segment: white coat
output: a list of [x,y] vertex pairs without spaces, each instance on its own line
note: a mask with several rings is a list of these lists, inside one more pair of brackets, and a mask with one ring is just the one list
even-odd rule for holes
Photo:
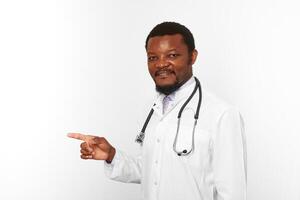
[[[114,158],[111,164],[105,163],[105,172],[108,177],[114,180],[125,182],[142,183],[142,200],[149,200],[246,200],[246,151],[243,122],[240,114],[235,108],[220,100],[202,88],[202,102],[200,110],[198,123],[196,127],[195,136],[195,148],[193,152],[187,156],[178,156],[173,150],[173,144],[176,132],[177,124],[177,115],[182,105],[191,93],[195,85],[195,80],[192,78],[175,93],[174,101],[170,104],[167,112],[163,116],[162,111],[162,100],[165,95],[160,94],[155,103],[154,112],[145,132],[145,139],[142,148],[142,153],[140,157],[133,157],[128,155],[121,150],[117,150]],[[198,91],[183,112],[177,146],[177,150],[190,149],[192,140],[192,132],[194,121],[194,114],[197,107],[198,99]]]

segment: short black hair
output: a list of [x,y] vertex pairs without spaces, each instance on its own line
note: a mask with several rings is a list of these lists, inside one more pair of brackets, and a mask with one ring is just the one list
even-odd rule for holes
[[194,38],[192,34],[188,28],[183,25],[176,22],[162,22],[154,27],[146,38],[145,47],[147,49],[148,42],[151,37],[169,35],[173,35],[178,34],[182,35],[184,41],[188,48],[189,53],[191,53],[195,48]]

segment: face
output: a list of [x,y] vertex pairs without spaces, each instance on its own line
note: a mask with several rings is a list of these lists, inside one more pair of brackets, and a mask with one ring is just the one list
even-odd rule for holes
[[159,87],[168,87],[183,83],[187,81],[192,75],[192,66],[196,60],[197,54],[196,50],[190,53],[188,52],[188,48],[180,34],[173,35],[156,36],[149,39],[147,46],[148,68],[149,72],[155,83]]

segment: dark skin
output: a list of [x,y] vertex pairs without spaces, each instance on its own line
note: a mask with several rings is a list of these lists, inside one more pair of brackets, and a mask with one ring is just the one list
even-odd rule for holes
[[197,50],[193,50],[192,52],[188,53],[188,48],[180,34],[173,35],[169,35],[159,36],[153,37],[149,39],[147,47],[148,67],[149,72],[156,85],[161,86],[168,86],[183,82],[183,83],[190,79],[192,75],[192,66],[196,60],[197,56]]
[[[190,79],[192,75],[192,66],[196,60],[197,56],[197,52],[195,49],[191,52],[188,51],[188,48],[180,34],[171,35],[156,36],[149,39],[147,47],[148,69],[150,74],[154,81],[156,85],[161,86],[168,86],[180,83],[183,83]],[[68,137],[76,139],[83,141],[80,146],[81,158],[84,159],[105,160],[109,163],[113,160],[115,153],[115,149],[105,138],[89,135],[78,133],[69,133]]]

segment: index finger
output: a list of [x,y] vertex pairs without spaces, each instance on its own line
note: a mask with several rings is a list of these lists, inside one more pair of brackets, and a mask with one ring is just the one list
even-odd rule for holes
[[76,139],[81,140],[86,142],[88,138],[87,137],[86,135],[78,133],[68,133],[67,137],[68,135],[68,137]]

